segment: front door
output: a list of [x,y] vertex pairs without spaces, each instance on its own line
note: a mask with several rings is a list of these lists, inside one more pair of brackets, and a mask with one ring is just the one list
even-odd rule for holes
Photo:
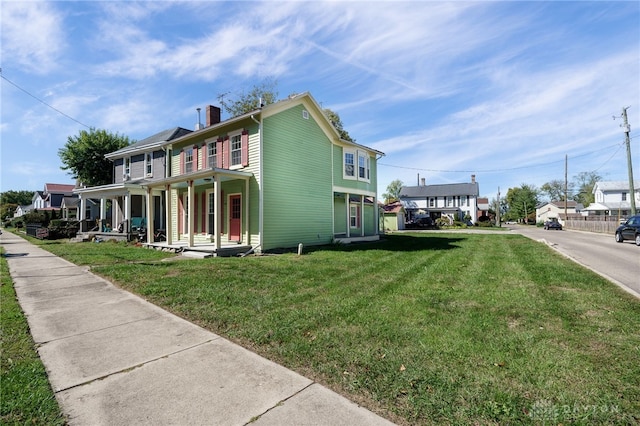
[[229,241],[241,241],[241,219],[242,215],[241,204],[241,195],[231,195],[229,199]]

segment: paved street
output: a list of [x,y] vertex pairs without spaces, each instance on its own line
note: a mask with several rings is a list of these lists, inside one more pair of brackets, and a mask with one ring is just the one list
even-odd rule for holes
[[631,240],[620,243],[615,242],[613,235],[602,234],[570,230],[554,231],[532,226],[508,225],[512,232],[517,232],[535,240],[543,240],[559,252],[609,279],[629,292],[640,298],[640,249]]

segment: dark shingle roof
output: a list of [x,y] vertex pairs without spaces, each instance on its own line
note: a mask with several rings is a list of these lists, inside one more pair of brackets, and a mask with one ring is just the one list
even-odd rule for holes
[[477,182],[475,183],[466,183],[446,184],[434,185],[410,186],[402,187],[399,197],[414,198],[434,197],[468,195],[473,195],[477,196],[479,193],[479,187]]
[[139,151],[156,146],[159,146],[167,142],[190,133],[192,133],[192,130],[186,129],[179,127],[165,130],[130,145],[114,152],[107,154],[106,158],[111,158],[132,152]]

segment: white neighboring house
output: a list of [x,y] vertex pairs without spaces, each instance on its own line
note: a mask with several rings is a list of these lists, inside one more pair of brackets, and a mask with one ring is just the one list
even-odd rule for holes
[[32,211],[32,205],[22,205],[17,207],[14,213],[14,217],[19,217],[23,216],[28,213]]
[[[628,181],[600,181],[595,184],[592,192],[595,197],[595,202],[586,207],[583,211],[590,215],[604,216],[621,218],[622,217],[628,217],[630,214],[631,207]],[[640,207],[640,181],[634,180],[635,203],[636,207]]]
[[[551,201],[538,205],[536,208],[536,222],[543,222],[554,219],[559,221],[560,223],[564,223],[560,218],[565,212],[565,201]],[[566,211],[568,215],[571,214],[581,213],[583,209],[583,205],[572,200],[568,200],[566,204]]]
[[403,186],[399,197],[405,209],[408,221],[420,216],[429,215],[433,220],[443,217],[448,217],[454,220],[462,220],[468,214],[472,222],[477,222],[479,186],[475,179],[475,175],[471,175],[471,183],[465,183],[426,185],[423,178],[420,186]]

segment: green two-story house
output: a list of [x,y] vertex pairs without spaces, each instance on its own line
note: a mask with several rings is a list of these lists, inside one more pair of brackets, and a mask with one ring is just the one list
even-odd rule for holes
[[[221,122],[219,109],[211,106],[206,108],[206,125],[198,125],[195,131],[171,138],[166,138],[149,158],[162,158],[163,177],[143,178],[128,183],[144,195],[141,209],[144,223],[163,228],[168,246],[179,245],[186,248],[207,245],[217,248],[232,245],[246,246],[261,251],[305,245],[327,244],[335,241],[348,242],[378,239],[377,178],[377,160],[384,154],[376,150],[342,139],[321,108],[309,93],[303,93]],[[122,154],[109,154],[115,165],[114,175],[117,180],[133,167],[131,158],[145,158],[132,152],[137,148],[133,145]],[[152,245],[155,232],[148,232],[146,242]],[[113,182],[117,186],[128,186],[126,182]],[[99,194],[99,190],[92,190],[92,196]],[[126,210],[121,214],[128,220]]]

